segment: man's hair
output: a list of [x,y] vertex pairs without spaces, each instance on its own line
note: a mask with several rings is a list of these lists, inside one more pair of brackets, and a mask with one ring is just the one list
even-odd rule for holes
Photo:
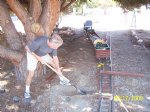
[[61,37],[57,34],[53,34],[49,39],[50,42],[53,43],[54,43],[61,46],[63,43],[63,41]]

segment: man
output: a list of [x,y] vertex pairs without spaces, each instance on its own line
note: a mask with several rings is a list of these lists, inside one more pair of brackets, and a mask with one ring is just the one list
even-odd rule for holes
[[[63,41],[59,35],[55,34],[54,34],[50,37],[52,38],[48,38],[47,36],[40,36],[34,40],[26,46],[27,56],[27,68],[29,73],[26,79],[26,87],[24,95],[25,98],[30,98],[30,86],[32,79],[33,75],[34,77],[34,72],[36,68],[37,64],[38,60],[39,61],[44,64],[45,62],[49,64],[55,68],[55,69],[58,73],[58,75],[60,79],[60,84],[66,85],[70,85],[69,80],[63,76],[63,75],[60,69],[59,65],[59,61],[57,55],[57,50],[63,43]],[[52,57],[50,56],[51,54],[52,56]]]

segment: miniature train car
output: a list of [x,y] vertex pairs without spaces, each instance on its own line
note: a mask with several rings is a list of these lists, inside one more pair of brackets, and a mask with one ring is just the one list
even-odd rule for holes
[[94,46],[95,50],[95,55],[97,59],[110,57],[110,48],[105,39],[104,39],[100,37],[99,36],[94,30],[93,28],[92,30],[92,21],[88,20],[84,23],[84,28],[85,32],[88,37],[92,42]]

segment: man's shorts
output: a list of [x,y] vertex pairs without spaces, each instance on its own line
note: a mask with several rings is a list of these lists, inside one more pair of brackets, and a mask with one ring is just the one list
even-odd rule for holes
[[[36,69],[38,61],[33,55],[28,52],[27,53],[27,69],[30,71],[34,71]],[[49,64],[53,63],[52,62],[52,57],[51,56],[47,54],[48,55],[42,56],[41,55],[42,60],[48,63]]]

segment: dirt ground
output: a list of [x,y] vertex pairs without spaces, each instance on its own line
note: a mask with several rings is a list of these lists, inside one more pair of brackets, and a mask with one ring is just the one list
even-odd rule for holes
[[[22,100],[24,89],[24,83],[21,84],[15,80],[15,76],[13,72],[13,68],[10,63],[0,58],[0,86],[4,85],[6,92],[4,93],[0,93],[0,111],[3,112],[98,112],[99,95],[95,94],[99,92],[99,81],[96,75],[97,69],[96,64],[97,66],[98,61],[95,57],[93,47],[90,41],[88,41],[83,35],[81,38],[77,38],[72,41],[71,37],[63,37],[64,42],[63,46],[59,49],[58,53],[60,61],[60,65],[64,68],[62,69],[65,76],[71,80],[77,87],[87,91],[90,94],[84,95],[78,94],[75,88],[71,87],[61,86],[58,78],[51,70],[47,69],[47,74],[39,79],[35,80],[32,84],[31,89],[32,100],[30,105],[24,105],[21,100],[17,103],[13,103],[13,96],[19,96]],[[149,73],[150,67],[149,63],[150,59],[145,49],[138,45],[134,45],[130,40],[131,36],[129,31],[116,31],[114,32],[110,32],[111,37],[112,53],[112,67],[114,71],[121,71],[135,73],[141,73],[146,75],[142,78],[134,77],[113,77],[114,87],[114,95],[123,96],[129,96],[130,98],[133,96],[143,96],[144,100],[140,101],[136,100],[136,101],[131,100],[131,101],[124,100],[123,98],[123,102],[130,112],[149,112],[150,108],[149,107],[150,103],[149,98],[150,100],[150,94],[149,88],[150,78]],[[115,101],[114,106],[115,112],[126,112],[118,101]],[[80,29],[76,37],[83,34],[83,33]],[[105,35],[99,31],[100,37]],[[51,81],[50,76],[54,76]]]

